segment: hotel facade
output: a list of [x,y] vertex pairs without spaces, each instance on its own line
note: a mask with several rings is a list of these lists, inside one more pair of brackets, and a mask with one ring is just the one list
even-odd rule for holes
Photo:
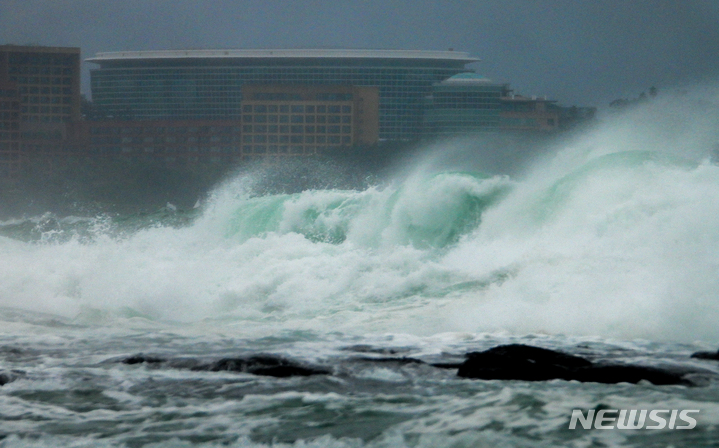
[[96,120],[79,122],[71,127],[76,146],[97,157],[118,156],[127,158],[161,160],[167,162],[189,162],[234,163],[285,157],[308,156],[327,153],[341,147],[374,144],[378,139],[378,96],[376,88],[335,86],[248,85],[243,88],[242,114],[240,118],[227,120],[209,119]]
[[341,148],[369,146],[382,141],[410,141],[498,131],[552,131],[558,128],[558,115],[553,101],[512,95],[509,85],[492,83],[466,67],[479,60],[464,52],[388,50],[196,50],[104,52],[90,58],[92,101],[81,116],[80,73],[80,48],[0,45],[0,179],[18,179],[24,161],[36,156],[52,156],[51,166],[72,157],[117,157],[178,163],[208,162],[233,164],[252,160],[328,154]]
[[90,73],[93,101],[100,113],[109,118],[137,120],[178,119],[242,119],[243,86],[255,84],[376,87],[379,97],[379,140],[415,140],[422,136],[424,98],[430,93],[432,85],[459,73],[469,72],[465,65],[479,61],[463,52],[446,51],[357,50],[177,50],[100,53],[86,61],[100,65]]

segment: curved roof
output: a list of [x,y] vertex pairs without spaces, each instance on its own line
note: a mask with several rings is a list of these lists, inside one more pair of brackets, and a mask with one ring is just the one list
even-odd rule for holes
[[490,83],[491,80],[476,73],[472,72],[464,72],[452,76],[443,81],[442,83]]
[[231,59],[254,58],[345,58],[370,59],[389,59],[444,60],[461,61],[467,63],[478,62],[478,58],[470,57],[468,52],[449,51],[399,50],[311,49],[243,49],[241,50],[164,50],[105,52],[96,53],[95,57],[86,59],[87,62],[101,63],[106,61],[167,59],[186,59],[225,58]]

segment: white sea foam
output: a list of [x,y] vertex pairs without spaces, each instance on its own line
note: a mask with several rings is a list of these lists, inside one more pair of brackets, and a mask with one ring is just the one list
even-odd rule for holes
[[662,101],[608,120],[596,129],[558,144],[552,156],[536,163],[525,177],[513,179],[447,171],[439,173],[425,167],[386,186],[359,191],[321,190],[289,195],[253,196],[248,178],[239,178],[220,186],[194,223],[184,228],[150,227],[121,238],[101,233],[91,241],[25,243],[0,237],[0,306],[57,314],[84,324],[100,324],[135,317],[164,322],[188,322],[201,327],[256,334],[288,330],[358,333],[408,333],[426,335],[447,332],[559,333],[610,337],[718,341],[719,309],[719,168],[707,160],[719,137],[715,125],[716,94]]

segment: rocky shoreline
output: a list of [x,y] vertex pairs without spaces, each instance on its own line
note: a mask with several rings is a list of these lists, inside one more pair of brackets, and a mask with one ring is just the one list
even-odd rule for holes
[[[558,380],[610,384],[627,383],[636,384],[644,381],[659,386],[669,385],[698,386],[706,385],[707,380],[719,378],[714,371],[690,365],[676,365],[660,367],[635,364],[612,363],[604,361],[594,362],[583,357],[544,348],[520,344],[498,345],[482,352],[468,352],[463,362],[428,362],[418,358],[399,356],[361,356],[348,358],[345,363],[375,364],[379,366],[394,366],[421,365],[439,369],[457,369],[456,377],[465,379],[482,380],[545,381]],[[187,357],[166,358],[141,353],[107,360],[106,363],[120,363],[128,365],[144,365],[149,368],[164,368],[197,371],[218,372],[225,371],[280,378],[301,377],[316,375],[336,375],[336,365],[314,365],[279,355],[260,353],[237,357],[228,357],[210,361]],[[0,386],[25,377],[25,372],[17,370],[0,370]],[[719,351],[713,352],[695,352],[690,358],[711,361],[719,361]],[[393,351],[381,351],[381,355],[394,355]]]
[[[428,362],[417,358],[390,356],[370,357],[366,356],[350,358],[348,362],[375,363],[379,365],[405,365],[410,364],[425,365],[440,369],[457,369],[457,377],[478,380],[548,381],[559,380],[610,384],[625,383],[637,384],[643,381],[656,385],[673,385],[698,386],[703,384],[697,378],[710,379],[718,376],[715,372],[689,365],[660,367],[634,364],[611,363],[604,361],[594,362],[582,357],[544,348],[520,344],[499,345],[485,351],[467,353],[463,362]],[[203,361],[192,358],[165,358],[140,354],[107,361],[132,365],[143,364],[152,368],[167,368],[217,372],[226,371],[281,378],[317,375],[334,375],[333,366],[313,365],[274,354],[254,354],[243,357],[224,358],[212,361]],[[710,360],[719,360],[719,352],[696,352],[690,358]]]

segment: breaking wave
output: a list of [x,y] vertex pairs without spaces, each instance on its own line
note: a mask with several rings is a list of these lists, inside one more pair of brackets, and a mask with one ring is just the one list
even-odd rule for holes
[[180,323],[256,334],[290,330],[432,334],[447,332],[485,332],[594,334],[606,337],[717,341],[719,312],[719,169],[708,157],[719,139],[709,109],[685,99],[681,107],[659,102],[608,120],[597,128],[557,144],[554,153],[534,163],[524,176],[483,175],[476,172],[432,169],[427,164],[384,185],[361,190],[309,190],[294,194],[256,195],[249,176],[240,176],[220,186],[203,206],[180,216],[171,208],[154,215],[114,218],[48,218],[2,223],[0,233],[0,305],[3,309],[50,313],[78,325],[102,325],[128,319],[159,323]]

